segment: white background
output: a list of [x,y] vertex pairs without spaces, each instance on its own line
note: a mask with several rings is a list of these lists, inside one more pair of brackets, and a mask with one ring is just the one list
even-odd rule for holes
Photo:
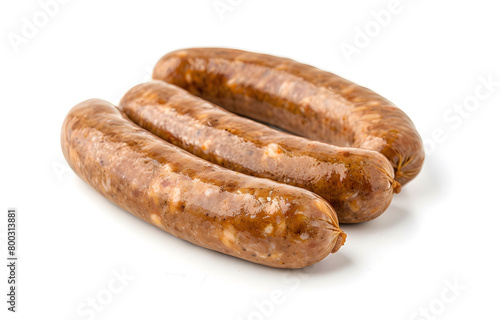
[[[499,170],[498,133],[500,84],[485,88],[481,81],[500,81],[499,7],[491,0],[460,1],[402,0],[382,27],[371,13],[390,8],[389,0],[337,1],[269,1],[221,0],[232,5],[231,10],[219,14],[212,0],[188,1],[92,1],[74,0],[58,6],[47,20],[39,1],[2,1],[0,8],[1,167],[0,220],[0,318],[7,319],[405,319],[499,319],[499,284]],[[314,266],[295,272],[264,267],[197,247],[161,231],[118,208],[83,183],[67,166],[59,145],[60,128],[67,111],[82,100],[97,97],[116,103],[129,88],[149,78],[155,62],[164,54],[175,49],[199,46],[225,46],[284,56],[328,70],[370,88],[394,102],[412,118],[426,142],[428,154],[422,173],[394,198],[392,206],[377,221],[344,227],[348,237],[345,247]],[[8,207],[18,208],[18,313],[7,312],[6,213]],[[358,39],[356,53],[347,56],[340,48]],[[92,316],[87,303],[96,297],[101,306]],[[132,279],[114,283],[117,274],[123,271]],[[24,26],[39,18],[37,31]],[[358,42],[367,27],[371,36],[362,43]],[[110,282],[119,291],[108,295]]]

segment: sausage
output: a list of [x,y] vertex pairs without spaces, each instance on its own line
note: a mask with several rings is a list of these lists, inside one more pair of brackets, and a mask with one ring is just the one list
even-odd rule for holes
[[303,189],[238,173],[210,163],[166,142],[132,123],[113,105],[103,100],[91,99],[78,104],[69,112],[62,127],[61,142],[63,153],[70,166],[82,179],[115,204],[138,217],[175,236],[203,247],[267,266],[282,268],[301,268],[319,261],[339,249],[345,239],[345,234],[340,230],[335,212],[327,202],[313,193]]
[[181,87],[196,95],[238,114],[273,125],[298,135],[336,145],[367,149],[379,152],[387,157],[394,168],[396,180],[402,185],[406,184],[420,172],[424,159],[423,143],[413,123],[405,113],[389,101],[372,91],[333,74],[289,59],[232,49],[216,48],[191,48],[172,52],[160,59],[153,70],[153,78],[165,81]]
[[399,192],[399,183],[394,180],[394,174],[391,164],[382,154],[369,150],[336,147],[272,129],[267,126],[236,115],[193,95],[178,87],[161,81],[154,81],[136,86],[126,93],[119,104],[119,108],[135,123],[165,140],[199,157],[238,172],[269,179],[308,189],[326,199],[334,208],[337,213],[340,223],[354,223],[372,220],[384,212],[392,200],[393,190]]

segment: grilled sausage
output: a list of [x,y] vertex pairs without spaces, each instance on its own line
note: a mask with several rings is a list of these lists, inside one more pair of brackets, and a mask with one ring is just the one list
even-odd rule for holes
[[193,95],[180,88],[161,81],[154,81],[139,85],[129,90],[122,99],[119,106],[128,117],[137,124],[165,140],[197,156],[232,170],[251,175],[270,179],[304,188],[316,193],[332,204],[341,223],[356,223],[374,219],[384,212],[392,200],[393,190],[399,192],[399,183],[394,180],[394,172],[388,160],[380,153],[362,149],[342,148],[310,140],[272,129],[260,123],[238,116]]
[[61,142],[64,155],[71,167],[80,177],[108,199],[138,217],[175,236],[200,246],[268,266],[283,268],[299,268],[318,262],[330,253],[338,250],[345,240],[345,235],[339,228],[337,218],[333,209],[325,200],[307,190],[231,171],[194,156],[183,150],[164,141],[134,124],[109,103],[103,100],[91,99],[77,105],[69,112],[62,127]]
[[153,78],[172,83],[235,113],[276,126],[293,133],[309,138],[341,146],[361,148],[380,152],[388,158],[394,168],[396,180],[403,185],[413,179],[420,171],[424,160],[423,143],[413,123],[405,113],[390,102],[367,88],[362,87],[331,73],[289,59],[231,49],[215,48],[192,48],[173,52],[166,55],[154,67]]

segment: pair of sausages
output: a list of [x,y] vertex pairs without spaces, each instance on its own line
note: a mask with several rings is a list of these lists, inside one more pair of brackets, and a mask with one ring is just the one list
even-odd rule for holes
[[175,236],[200,246],[268,266],[284,268],[301,268],[322,260],[330,253],[337,251],[344,242],[346,236],[340,229],[335,211],[324,199],[309,191],[288,185],[235,172],[201,159],[159,138],[134,124],[113,105],[103,100],[93,99],[80,103],[71,110],[64,121],[61,138],[63,153],[70,166],[82,179],[115,204],[142,219]]
[[[354,223],[371,220],[386,210],[396,192],[419,172],[423,159],[422,143],[412,123],[404,113],[376,94],[329,73],[286,59],[229,49],[187,49],[168,54],[159,61],[154,71],[155,81],[134,87],[120,100],[120,110],[103,100],[88,100],[73,108],[68,115],[62,128],[62,146],[66,159],[76,173],[110,200],[135,215],[178,237],[204,247],[268,266],[287,268],[300,268],[311,264],[338,250],[346,239],[338,223]],[[273,125],[302,136],[296,136],[272,129],[260,123],[235,115],[227,110]]]

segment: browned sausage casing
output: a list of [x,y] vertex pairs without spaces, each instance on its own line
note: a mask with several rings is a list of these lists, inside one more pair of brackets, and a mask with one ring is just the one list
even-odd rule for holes
[[278,131],[256,122],[236,115],[191,94],[180,88],[162,81],[154,81],[136,86],[127,92],[120,102],[120,107],[127,116],[137,124],[167,141],[207,160],[233,170],[251,175],[270,179],[305,188],[318,194],[332,204],[341,223],[356,223],[374,219],[384,212],[391,202],[394,188],[398,191],[399,183],[395,181],[392,167],[388,160],[380,153],[363,149],[341,148]]
[[103,100],[93,99],[79,104],[70,111],[63,124],[61,140],[64,156],[72,168],[81,178],[114,203],[142,219],[175,236],[201,246],[264,265],[282,268],[299,268],[318,262],[330,253],[338,250],[345,240],[345,235],[339,228],[337,218],[333,209],[326,201],[309,191],[269,180],[248,176],[223,168],[194,156],[187,152],[166,142],[132,123],[111,104]]
[[238,114],[270,124],[305,137],[337,145],[361,148],[380,152],[388,158],[394,167],[396,180],[403,185],[414,178],[420,171],[424,160],[424,154],[422,141],[413,123],[404,112],[376,93],[333,74],[289,59],[231,49],[215,48],[192,48],[173,52],[166,55],[159,61],[154,69],[153,78],[166,81],[182,87],[190,92]]

